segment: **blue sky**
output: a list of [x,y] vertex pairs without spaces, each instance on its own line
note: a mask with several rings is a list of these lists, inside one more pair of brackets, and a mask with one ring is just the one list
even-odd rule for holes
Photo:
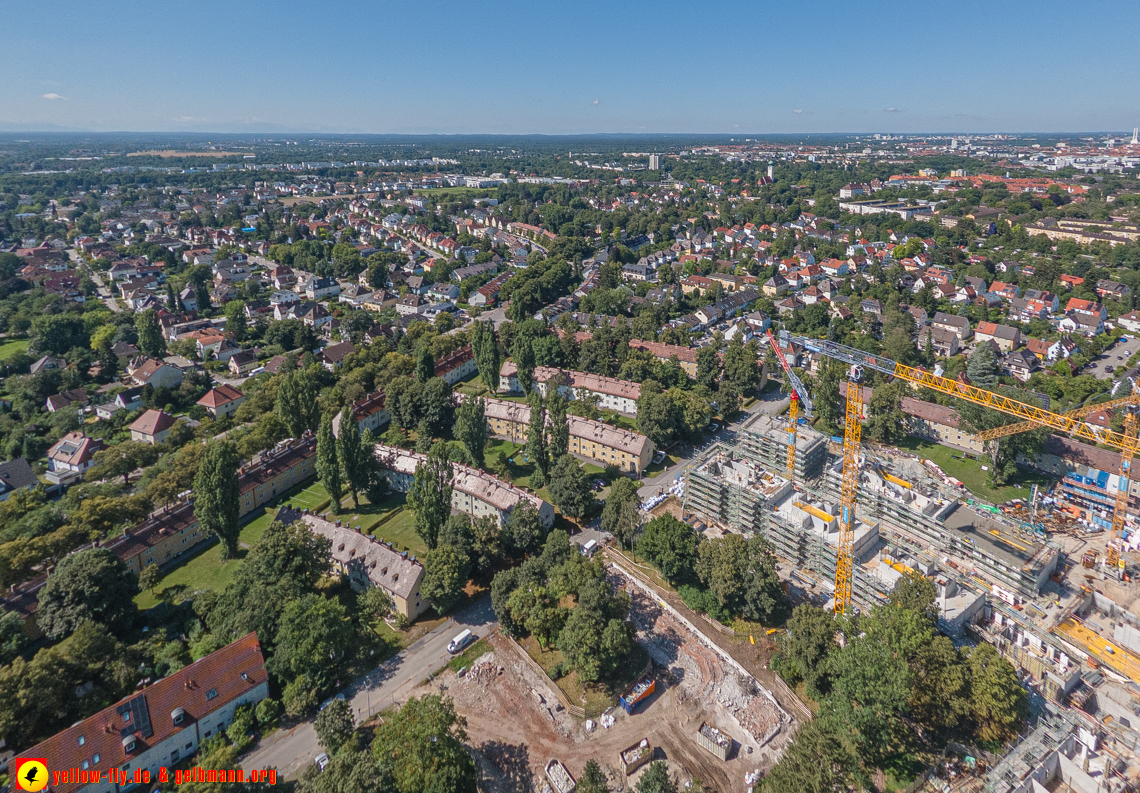
[[0,52],[0,129],[425,133],[504,133],[685,132],[708,133],[1130,130],[1140,122],[1140,94],[1135,47],[1140,28],[1140,4],[1005,0],[790,2],[436,2],[300,2],[296,0],[204,2],[38,0],[4,5],[5,40]]

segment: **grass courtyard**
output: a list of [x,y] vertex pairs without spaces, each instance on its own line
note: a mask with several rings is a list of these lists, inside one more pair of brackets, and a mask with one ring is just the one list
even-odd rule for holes
[[1051,481],[1049,477],[1021,467],[1010,485],[996,488],[989,485],[989,471],[983,471],[982,466],[990,467],[991,461],[983,454],[976,460],[967,459],[962,451],[913,437],[907,437],[898,444],[899,448],[913,452],[936,463],[946,474],[959,480],[975,495],[997,505],[1014,498],[1028,498],[1032,484],[1046,485]]
[[29,339],[18,339],[8,340],[0,340],[0,361],[5,361],[20,353],[26,352],[29,345]]

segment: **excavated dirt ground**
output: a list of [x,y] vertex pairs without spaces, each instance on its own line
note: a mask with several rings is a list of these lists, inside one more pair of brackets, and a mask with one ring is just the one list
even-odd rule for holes
[[[453,698],[457,711],[466,718],[468,735],[480,767],[481,789],[494,793],[542,793],[547,783],[543,769],[550,758],[558,758],[577,779],[589,759],[594,758],[609,775],[611,791],[631,790],[639,775],[626,778],[620,770],[619,752],[646,737],[655,749],[655,759],[665,760],[684,788],[686,781],[699,778],[710,791],[745,791],[745,772],[769,769],[779,758],[794,729],[787,723],[762,748],[758,741],[780,723],[779,711],[765,696],[691,635],[690,631],[634,586],[631,615],[639,642],[655,660],[656,693],[639,705],[632,716],[617,707],[612,712],[616,723],[608,730],[597,725],[587,734],[584,723],[569,716],[557,701],[553,683],[522,660],[522,650],[509,639],[497,633],[488,638],[493,650],[475,661],[462,679],[447,671],[417,693],[438,692]],[[694,736],[701,721],[714,725],[736,740],[728,761],[722,761],[695,742]]]

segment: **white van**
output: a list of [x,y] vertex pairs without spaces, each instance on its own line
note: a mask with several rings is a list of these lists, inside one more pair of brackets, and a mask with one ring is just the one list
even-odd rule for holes
[[587,557],[591,557],[598,549],[598,544],[595,539],[591,539],[581,546],[581,554]]
[[474,641],[475,637],[470,629],[465,629],[454,637],[449,644],[447,649],[450,654],[455,654],[461,651]]

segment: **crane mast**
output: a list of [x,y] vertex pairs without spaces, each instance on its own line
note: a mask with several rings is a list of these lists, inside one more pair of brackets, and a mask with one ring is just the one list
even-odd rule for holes
[[836,614],[843,614],[851,604],[853,575],[853,551],[857,496],[860,471],[859,465],[861,428],[863,368],[854,364],[849,368],[846,402],[840,516],[840,528],[837,551],[834,608]]
[[[1114,508],[1113,523],[1106,549],[1105,570],[1113,575],[1119,575],[1120,560],[1118,542],[1122,535],[1126,514],[1130,483],[1130,471],[1133,455],[1129,448],[1121,451],[1120,470]],[[1132,405],[1124,420],[1124,434],[1129,437],[1135,437],[1138,420],[1136,407]]]

